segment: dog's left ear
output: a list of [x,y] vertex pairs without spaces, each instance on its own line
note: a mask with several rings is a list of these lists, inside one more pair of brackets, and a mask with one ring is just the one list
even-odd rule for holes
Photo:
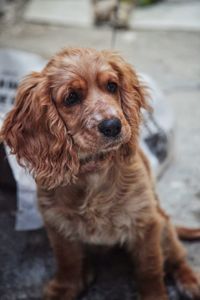
[[130,141],[129,145],[135,146],[137,143],[139,132],[139,128],[141,120],[141,109],[151,110],[151,108],[147,101],[148,95],[146,87],[142,85],[142,84],[139,80],[138,76],[134,70],[121,56],[114,52],[105,51],[104,53],[109,63],[118,75],[120,84],[120,89],[121,103],[124,114],[131,128],[132,133],[132,137]]

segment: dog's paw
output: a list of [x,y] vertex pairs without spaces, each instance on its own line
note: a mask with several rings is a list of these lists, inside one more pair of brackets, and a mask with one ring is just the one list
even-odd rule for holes
[[200,274],[194,272],[192,269],[188,268],[187,267],[187,272],[182,270],[182,273],[181,271],[177,272],[175,278],[177,287],[181,295],[185,297],[187,299],[196,300],[200,300]]
[[44,289],[43,300],[75,300],[78,294],[78,288],[75,286],[63,283],[61,283],[55,279],[52,279],[45,287]]

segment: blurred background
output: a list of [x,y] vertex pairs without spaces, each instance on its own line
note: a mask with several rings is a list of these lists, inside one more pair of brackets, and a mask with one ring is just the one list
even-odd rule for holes
[[[13,100],[18,80],[28,72],[42,67],[48,58],[61,48],[70,46],[105,48],[117,50],[135,67],[137,71],[146,74],[155,80],[173,114],[173,132],[175,132],[175,145],[173,149],[173,158],[159,180],[157,185],[162,205],[171,217],[174,223],[194,227],[200,227],[200,0],[165,0],[161,1],[145,0],[130,1],[126,0],[0,0],[0,111],[1,121]],[[16,230],[16,213],[25,210],[30,212],[30,222],[34,222],[31,218],[31,209],[35,209],[27,202],[25,207],[17,207],[17,198],[21,192],[17,188],[16,179],[11,168],[11,162],[6,159],[5,148],[1,144],[0,149],[0,300],[41,299],[42,284],[51,276],[54,270],[54,263],[44,230],[31,227],[27,230]],[[130,275],[131,271],[128,263],[121,253],[114,252],[111,257],[100,257],[96,263],[99,275],[97,281],[81,299],[88,300],[123,300],[136,299],[135,289]],[[194,267],[200,268],[200,243],[185,243],[189,253],[189,259]],[[168,284],[171,300],[181,300],[170,281]],[[6,99],[3,91],[9,89],[10,104],[6,107]],[[33,184],[28,181],[27,186],[31,189]],[[36,220],[37,225],[41,226],[40,220]],[[27,191],[26,197],[30,197]]]

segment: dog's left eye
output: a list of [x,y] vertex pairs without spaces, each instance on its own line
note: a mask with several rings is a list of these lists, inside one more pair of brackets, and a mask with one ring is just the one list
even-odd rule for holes
[[111,93],[115,93],[117,91],[118,87],[117,83],[113,82],[108,82],[107,86],[107,90]]
[[72,106],[80,103],[81,102],[81,98],[79,94],[77,92],[73,91],[64,99],[64,102],[65,106]]

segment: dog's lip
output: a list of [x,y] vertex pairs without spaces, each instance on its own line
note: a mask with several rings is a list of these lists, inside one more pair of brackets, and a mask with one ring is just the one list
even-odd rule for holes
[[114,140],[109,142],[108,143],[105,147],[103,151],[107,151],[116,150],[121,144],[121,140],[115,140],[117,141]]
[[[86,153],[79,153],[79,157],[80,165],[83,166],[84,166],[92,162],[95,163],[102,162],[107,159],[111,157],[114,152],[119,148],[122,143],[122,140],[120,139],[116,139],[118,140],[113,140],[109,142],[105,145],[103,149],[102,149],[98,152],[90,154]],[[127,140],[125,139],[124,139],[123,142]]]
[[80,164],[82,165],[86,165],[87,163],[94,162],[104,161],[106,159],[110,156],[110,151],[108,152],[104,152],[102,151],[100,152],[88,155],[85,155],[79,158]]

